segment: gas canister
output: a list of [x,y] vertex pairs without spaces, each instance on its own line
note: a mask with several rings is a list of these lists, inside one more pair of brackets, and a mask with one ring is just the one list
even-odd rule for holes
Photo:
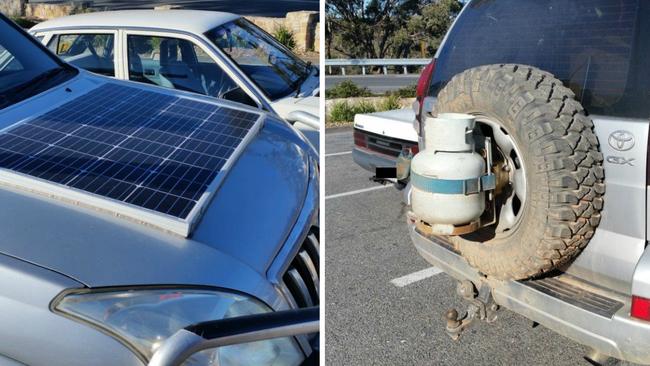
[[475,117],[467,114],[449,113],[441,113],[435,118],[427,118],[424,127],[424,149],[413,158],[411,165],[411,180],[412,188],[411,199],[412,211],[419,219],[432,226],[435,232],[442,234],[451,234],[455,226],[469,225],[478,221],[485,210],[485,190],[493,189],[494,183],[493,175],[486,174],[486,163],[484,158],[476,152],[473,131],[475,124]]

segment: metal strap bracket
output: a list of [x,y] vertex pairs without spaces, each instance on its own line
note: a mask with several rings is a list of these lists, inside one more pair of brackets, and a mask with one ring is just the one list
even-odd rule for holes
[[451,180],[441,179],[423,176],[411,171],[411,182],[414,187],[431,193],[446,194],[461,194],[466,195],[477,194],[484,191],[494,190],[496,187],[496,177],[492,174],[470,179],[460,180]]

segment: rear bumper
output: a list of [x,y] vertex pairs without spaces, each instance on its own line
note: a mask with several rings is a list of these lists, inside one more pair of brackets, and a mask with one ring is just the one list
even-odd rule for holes
[[[599,315],[532,288],[524,282],[516,281],[491,281],[492,293],[497,303],[579,343],[589,346],[605,354],[619,359],[642,364],[650,364],[650,348],[646,345],[650,337],[650,322],[635,321],[629,317],[630,301],[620,297],[623,306],[610,317]],[[451,276],[459,280],[469,279],[476,284],[486,280],[459,255],[447,248],[442,240],[432,239],[423,236],[411,225],[410,234],[416,249],[428,262],[442,269]]]
[[383,154],[376,153],[366,149],[355,147],[352,152],[352,156],[355,163],[374,174],[377,167],[395,167],[397,159]]

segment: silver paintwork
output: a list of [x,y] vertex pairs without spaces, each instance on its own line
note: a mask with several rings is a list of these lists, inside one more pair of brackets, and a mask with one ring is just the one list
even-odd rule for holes
[[[650,208],[646,203],[646,158],[648,142],[649,120],[618,118],[607,116],[591,115],[595,127],[595,131],[600,143],[600,147],[605,159],[604,163],[606,190],[604,197],[604,207],[601,213],[602,218],[594,236],[584,251],[568,266],[563,270],[588,281],[601,284],[619,292],[631,294],[634,270],[646,246],[646,227],[650,227],[650,218],[646,213]],[[610,135],[622,129],[634,135],[635,142],[634,146],[624,151],[615,150],[608,142]],[[424,111],[432,110],[437,98],[427,97],[424,101]],[[416,129],[420,125],[416,122]]]
[[[600,144],[600,148],[605,158],[604,164],[606,191],[604,197],[604,207],[601,213],[602,219],[590,243],[573,262],[563,269],[569,273],[591,282],[598,283],[622,293],[631,294],[634,272],[646,245],[646,228],[650,226],[650,204],[646,204],[646,166],[649,126],[650,120],[622,118],[607,116],[591,115]],[[618,131],[625,131],[633,134],[635,142],[634,146],[624,151],[615,150],[608,142],[611,134]],[[426,97],[423,102],[423,111],[432,111],[437,101],[436,97]],[[444,47],[448,32],[437,52]],[[420,126],[416,119],[414,126],[419,132]],[[452,25],[461,17],[466,5]],[[424,149],[424,142],[420,136],[420,146]],[[414,103],[414,111],[418,106]]]
[[[650,350],[645,342],[650,338],[650,323],[631,319],[629,315],[630,294],[650,298],[650,253],[645,250],[647,243],[647,229],[650,225],[650,200],[650,187],[646,186],[646,175],[649,123],[648,119],[630,119],[591,115],[604,157],[605,183],[604,207],[601,213],[601,221],[588,245],[574,261],[561,270],[567,273],[610,290],[614,296],[624,295],[626,305],[610,320],[582,310],[549,296],[541,294],[516,282],[496,283],[494,298],[501,304],[560,333],[609,355],[635,362],[650,363]],[[450,252],[418,234],[411,227],[411,237],[420,254],[431,263],[442,268],[456,279],[477,279],[477,273],[459,256]],[[616,143],[610,145],[610,137],[620,131],[624,131],[634,136],[634,144],[627,142],[620,149]],[[424,99],[423,111],[432,111],[437,98],[428,97]],[[438,50],[436,57],[447,41],[448,32]],[[453,24],[452,29],[463,12],[470,6],[465,6]],[[419,131],[421,126],[415,120],[414,127]],[[410,201],[407,187],[404,200]],[[413,106],[417,113],[417,101]],[[425,142],[420,138],[420,147]]]
[[[537,291],[517,281],[494,281],[489,283],[495,300],[498,304],[541,324],[573,340],[594,348],[610,356],[627,361],[641,363],[650,363],[650,349],[647,345],[647,341],[650,337],[650,323],[629,318],[630,302],[627,298],[620,299],[626,303],[611,319],[606,318],[574,306],[553,297]],[[485,279],[459,255],[444,248],[434,241],[419,235],[411,224],[409,228],[412,241],[420,254],[430,263],[442,269],[451,276],[459,280],[467,279],[480,284]]]
[[[31,365],[134,365],[143,363],[132,352],[115,339],[89,326],[52,313],[48,304],[59,293],[69,288],[153,285],[198,285],[239,291],[258,298],[275,310],[291,309],[291,303],[279,284],[280,270],[288,266],[312,226],[318,227],[318,193],[317,154],[308,142],[286,122],[266,113],[264,126],[241,154],[226,176],[190,238],[183,238],[93,209],[72,204],[24,190],[7,187],[0,188],[0,233],[0,339],[0,355]],[[81,71],[79,76],[58,87],[0,111],[0,128],[30,117],[34,112],[53,108],[105,83],[108,79]],[[181,95],[208,102],[211,98],[141,84],[127,83],[132,86],[170,95]],[[312,352],[304,342],[300,342],[306,353]]]
[[299,122],[306,125],[311,128],[316,129],[320,129],[320,121],[319,117],[307,112],[303,111],[294,111],[290,112],[286,119],[288,122],[293,123]]
[[640,259],[634,272],[632,286],[632,292],[634,295],[646,298],[650,298],[650,251],[645,251],[642,255]]
[[26,365],[77,366],[95,365],[100,360],[112,360],[112,365],[142,365],[141,361],[118,341],[92,328],[52,313],[49,309],[50,303],[54,297],[67,288],[80,287],[80,283],[66,276],[24,261],[4,255],[0,255],[0,334],[0,365],[11,364],[3,361],[7,358]]
[[[593,238],[577,259],[566,268],[567,272],[594,283],[598,283],[625,294],[631,294],[635,269],[646,246],[646,160],[649,122],[645,120],[626,119],[601,116],[591,116],[595,126],[595,130],[600,142],[600,148],[605,158],[604,164],[606,191],[604,197],[604,207],[601,213],[602,218]],[[608,143],[609,135],[620,130],[628,131],[635,136],[635,146],[625,151],[617,151]],[[606,160],[609,156],[621,157],[633,161],[634,166],[615,164]]]
[[14,360],[2,355],[0,355],[0,365],[5,366],[25,366],[25,364]]

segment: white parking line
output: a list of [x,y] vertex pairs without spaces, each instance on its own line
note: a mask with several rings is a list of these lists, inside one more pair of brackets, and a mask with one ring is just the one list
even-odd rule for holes
[[436,267],[431,267],[426,269],[416,272],[409,274],[405,276],[394,279],[389,282],[398,287],[404,287],[416,282],[420,281],[438,274],[444,271]]
[[328,196],[325,197],[326,200],[336,198],[353,195],[366,192],[383,189],[390,188],[394,188],[394,186],[392,185],[381,185],[383,186],[379,186],[363,189],[357,190],[343,193],[335,194]]
[[352,153],[352,151],[348,151],[346,152],[342,152],[327,154],[325,154],[325,157],[329,157],[338,156],[347,155]]

